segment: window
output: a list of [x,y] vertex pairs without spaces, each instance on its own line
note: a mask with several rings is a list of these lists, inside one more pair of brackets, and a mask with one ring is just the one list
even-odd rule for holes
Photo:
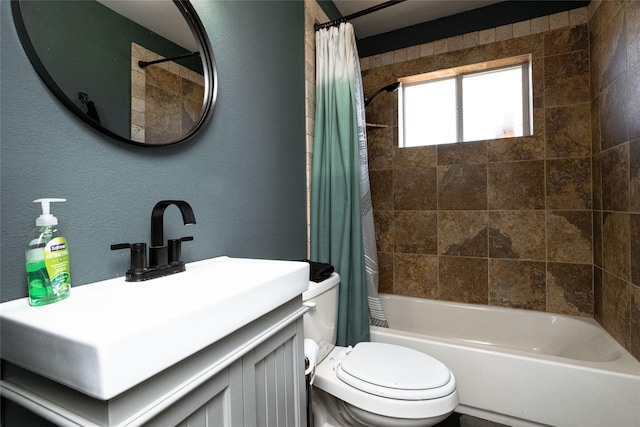
[[409,147],[532,135],[530,96],[531,91],[530,72],[530,57],[526,56],[463,67],[399,79],[402,83],[398,99],[399,125],[399,139],[401,147]]

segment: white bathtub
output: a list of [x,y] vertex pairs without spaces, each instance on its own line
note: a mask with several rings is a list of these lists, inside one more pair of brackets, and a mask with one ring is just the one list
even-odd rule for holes
[[457,378],[460,404],[456,411],[513,426],[548,425],[552,426],[609,427],[640,426],[640,363],[619,344],[593,319],[514,309],[448,302],[381,294],[381,298],[390,328],[371,327],[371,340],[377,342],[396,343],[422,351],[440,360],[450,368]]

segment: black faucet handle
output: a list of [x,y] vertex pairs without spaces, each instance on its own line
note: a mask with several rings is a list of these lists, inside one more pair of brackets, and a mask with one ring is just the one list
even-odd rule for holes
[[181,262],[181,243],[187,241],[192,241],[194,240],[193,236],[189,236],[176,239],[172,239],[168,240],[168,258],[169,264],[175,264]]
[[127,249],[131,248],[131,244],[129,243],[120,243],[118,244],[112,244],[110,248],[112,250],[116,250]]
[[118,244],[111,244],[111,250],[131,249],[131,263],[130,270],[137,271],[143,270],[147,268],[147,247],[146,243],[122,243]]

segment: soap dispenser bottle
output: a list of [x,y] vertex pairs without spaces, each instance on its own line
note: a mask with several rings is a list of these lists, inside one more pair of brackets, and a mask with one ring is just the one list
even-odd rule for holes
[[26,251],[26,266],[29,297],[29,303],[33,306],[41,306],[62,300],[68,297],[70,293],[70,287],[69,254],[67,240],[61,235],[57,225],[59,220],[50,213],[50,202],[65,202],[67,199],[48,198],[36,199],[33,203],[41,203],[42,213],[36,220],[36,226],[31,232],[28,239],[28,245]]

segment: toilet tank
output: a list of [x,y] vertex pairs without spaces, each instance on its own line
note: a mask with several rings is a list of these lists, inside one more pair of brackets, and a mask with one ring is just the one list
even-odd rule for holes
[[333,273],[329,278],[321,282],[309,282],[309,287],[307,291],[302,294],[303,302],[312,308],[303,316],[304,332],[305,338],[312,339],[319,346],[318,363],[323,360],[334,347],[336,342],[337,332],[336,328],[338,308],[338,289],[340,278],[337,273]]

